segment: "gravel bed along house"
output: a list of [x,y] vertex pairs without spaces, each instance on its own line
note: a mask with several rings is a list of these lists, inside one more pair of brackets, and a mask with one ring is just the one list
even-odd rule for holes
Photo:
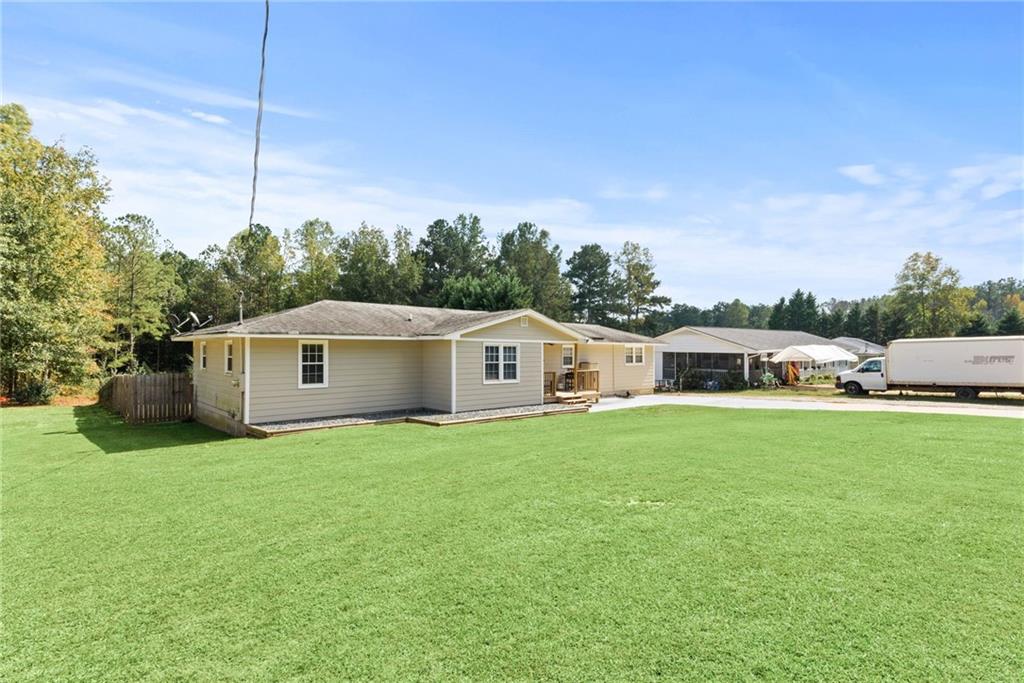
[[541,416],[563,413],[586,412],[590,406],[554,404],[545,404],[485,410],[468,411],[455,413],[435,413],[430,415],[410,417],[409,421],[437,426],[504,419],[512,419]]
[[588,406],[553,404],[545,404],[486,410],[468,411],[456,413],[451,413],[422,409],[378,412],[354,415],[271,422],[252,425],[248,428],[251,435],[265,437],[289,433],[328,428],[386,424],[408,421],[427,425],[438,426],[540,416],[562,413],[583,412],[587,411]]

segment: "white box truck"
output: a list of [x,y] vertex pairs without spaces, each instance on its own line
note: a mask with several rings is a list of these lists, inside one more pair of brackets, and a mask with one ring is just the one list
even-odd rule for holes
[[856,368],[840,373],[837,377],[835,386],[850,394],[899,389],[922,391],[953,391],[959,399],[974,399],[980,391],[1024,391],[1024,336],[1005,336],[1001,337],[975,337],[895,340],[888,345],[885,356],[868,359]]

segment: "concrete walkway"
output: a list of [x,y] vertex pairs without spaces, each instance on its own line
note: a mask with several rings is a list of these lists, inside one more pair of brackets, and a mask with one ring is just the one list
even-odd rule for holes
[[840,397],[828,398],[795,397],[791,398],[760,398],[744,396],[732,396],[724,394],[663,395],[659,394],[629,398],[604,398],[597,404],[591,407],[591,412],[661,405],[683,405],[741,409],[778,409],[868,412],[890,412],[965,415],[1024,419],[1024,406],[984,405],[984,398],[975,403],[964,404],[906,400],[893,400],[862,398],[845,399]]

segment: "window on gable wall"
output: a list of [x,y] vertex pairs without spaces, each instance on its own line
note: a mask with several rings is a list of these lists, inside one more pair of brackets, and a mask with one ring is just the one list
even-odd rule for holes
[[483,348],[483,382],[488,383],[519,382],[518,366],[519,358],[518,352],[519,348],[518,344],[485,344]]

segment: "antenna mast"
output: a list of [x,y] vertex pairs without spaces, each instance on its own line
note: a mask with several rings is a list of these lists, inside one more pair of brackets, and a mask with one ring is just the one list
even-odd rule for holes
[[256,192],[258,169],[258,163],[260,148],[261,128],[264,105],[264,86],[267,38],[269,26],[269,0],[265,0],[265,15],[262,39],[260,71],[258,91],[258,104],[255,131],[255,142],[253,164],[253,172],[252,189],[248,227],[252,227],[253,223],[256,197]]

